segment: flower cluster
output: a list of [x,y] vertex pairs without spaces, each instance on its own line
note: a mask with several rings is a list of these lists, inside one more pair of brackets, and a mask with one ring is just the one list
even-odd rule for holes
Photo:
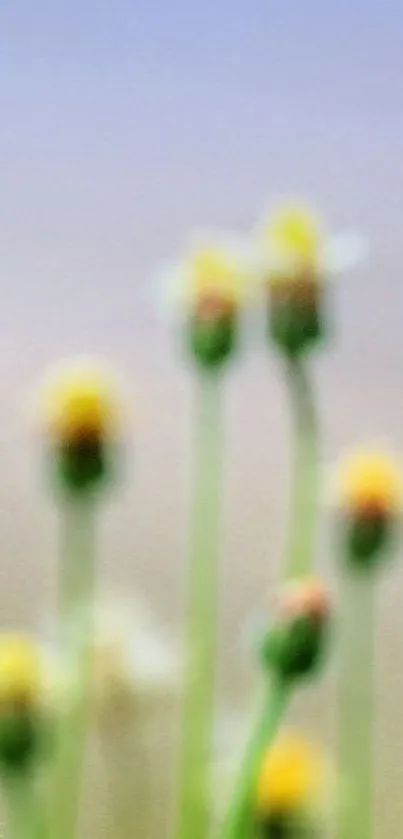
[[349,235],[334,237],[329,236],[320,219],[310,208],[302,204],[290,203],[281,206],[261,221],[247,239],[207,237],[167,272],[170,285],[185,312],[189,347],[198,363],[205,367],[216,367],[228,359],[237,345],[237,335],[240,309],[242,305],[264,297],[268,302],[269,313],[268,324],[269,335],[281,351],[291,358],[305,354],[323,335],[325,328],[323,311],[328,278],[341,272],[360,259],[363,254],[363,243],[359,238]]
[[[176,839],[208,839],[215,807],[211,765],[215,726],[215,681],[218,631],[219,568],[224,426],[221,413],[221,376],[200,376],[200,414],[196,416],[194,490],[191,518],[183,657],[165,638],[141,604],[134,602],[125,610],[122,599],[105,611],[98,593],[99,558],[97,536],[102,500],[99,490],[115,472],[123,437],[122,391],[113,375],[96,361],[84,357],[55,368],[40,390],[40,428],[56,483],[65,490],[57,496],[61,523],[56,636],[46,648],[22,633],[0,634],[0,769],[13,823],[20,825],[14,839],[76,839],[87,736],[92,726],[104,748],[111,787],[118,803],[113,835],[149,837],[140,813],[159,810],[154,801],[147,800],[145,763],[131,776],[132,732],[142,741],[159,699],[182,699],[175,832]],[[308,369],[311,352],[328,334],[332,278],[362,257],[363,242],[354,236],[330,236],[321,219],[307,206],[292,203],[280,206],[254,226],[246,239],[205,237],[167,271],[183,315],[187,348],[201,371],[221,371],[239,348],[243,308],[257,302],[265,307],[267,336],[283,359],[294,412],[295,458],[290,509],[276,610],[267,616],[258,651],[264,702],[239,767],[239,775],[218,835],[224,839],[304,839],[320,834],[329,778],[326,762],[308,737],[283,730],[290,697],[307,681],[320,675],[330,647],[339,650],[341,635],[332,596],[316,573],[318,519],[321,511],[320,458],[315,400]],[[362,818],[366,837],[371,837],[371,805],[368,780],[372,770],[372,718],[354,698],[364,696],[370,708],[373,688],[373,572],[396,545],[403,508],[403,483],[396,459],[381,449],[359,448],[341,461],[334,504],[336,542],[341,546],[340,587],[346,590],[344,620],[349,631],[340,676],[340,766],[348,752],[350,780],[356,813],[339,831],[343,839],[354,837]],[[37,767],[43,768],[46,782],[37,795]],[[168,731],[159,729],[156,740],[166,742]],[[358,730],[359,743],[348,749]]]

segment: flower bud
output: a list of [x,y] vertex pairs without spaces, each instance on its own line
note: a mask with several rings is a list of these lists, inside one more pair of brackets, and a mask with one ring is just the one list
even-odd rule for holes
[[216,369],[229,360],[237,346],[238,318],[241,305],[251,297],[252,286],[256,285],[249,246],[233,237],[218,238],[212,235],[203,238],[186,252],[180,260],[165,272],[165,278],[182,310],[185,327],[186,350],[191,353],[198,366],[207,369]]
[[288,357],[296,357],[309,350],[323,337],[324,330],[323,317],[323,305],[325,270],[322,254],[326,238],[321,221],[308,207],[298,205],[280,206],[261,226],[260,233],[261,246],[266,255],[266,268],[262,262],[262,269],[269,288],[269,317],[268,326],[269,336]]
[[314,826],[318,826],[320,806],[323,801],[326,776],[324,761],[319,753],[309,741],[295,734],[281,734],[269,748],[264,756],[258,778],[255,799],[255,821],[260,837],[267,839],[296,839],[300,837],[309,837],[314,835]]
[[292,358],[299,356],[312,348],[323,336],[323,289],[314,277],[308,276],[297,279],[293,278],[283,278],[270,284],[269,321],[268,320],[269,335],[276,345],[288,356]]
[[273,626],[265,636],[261,648],[261,656],[265,665],[269,666],[278,677],[287,681],[312,675],[319,666],[322,660],[328,633],[330,612],[328,597],[322,585],[315,580],[303,580],[290,585],[285,591],[280,606],[279,614]]
[[237,328],[237,307],[230,301],[211,293],[199,299],[189,323],[188,332],[188,338],[192,354],[200,366],[210,369],[216,368],[225,362],[231,355],[235,349]]
[[357,567],[367,568],[376,565],[387,553],[393,544],[398,520],[400,516],[402,495],[401,476],[394,460],[385,453],[371,450],[363,450],[355,453],[342,463],[340,473],[338,497],[339,513],[346,555],[350,563]]
[[114,386],[102,369],[88,360],[77,360],[55,370],[46,382],[43,391],[41,418],[41,424],[50,445],[52,459],[56,464],[58,474],[64,488],[74,494],[86,492],[95,488],[108,477],[113,459],[111,455],[113,446],[115,446],[119,421],[118,401],[115,397]]
[[38,647],[28,637],[6,633],[0,636],[0,762],[6,771],[23,771],[31,761],[35,759],[45,750],[47,737],[50,733],[50,721],[47,716],[45,699],[46,685],[44,666]]

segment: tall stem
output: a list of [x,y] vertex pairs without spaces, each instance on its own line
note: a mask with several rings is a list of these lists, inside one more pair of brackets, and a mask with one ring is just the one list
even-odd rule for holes
[[41,835],[41,811],[37,793],[34,773],[23,770],[4,774],[3,783],[4,794],[7,811],[8,839],[39,839]]
[[184,690],[178,809],[176,839],[204,839],[209,829],[211,786],[211,759],[216,639],[219,535],[222,470],[222,385],[220,372],[205,372],[199,380],[196,409],[196,428],[194,478],[194,494],[188,588],[186,639],[188,645]]
[[[293,486],[289,517],[288,534],[283,575],[286,580],[309,573],[313,565],[318,511],[318,467],[317,424],[315,406],[309,380],[303,362],[298,359],[289,362],[288,371],[292,401],[292,412],[294,420],[294,461],[292,471]],[[221,835],[226,839],[247,839],[252,817],[252,795],[258,767],[263,753],[276,733],[286,707],[288,694],[283,685],[280,694],[281,702],[276,702],[274,712],[272,703],[266,704],[257,719],[241,767],[240,777],[235,787]],[[279,684],[273,683],[274,698],[279,688]]]
[[373,839],[373,768],[374,666],[374,582],[372,573],[347,575],[342,584],[340,630],[341,634],[338,731],[340,772],[347,778],[349,795],[344,807],[340,807],[338,838],[343,839]]
[[284,713],[289,696],[289,687],[284,682],[273,679],[268,694],[265,692],[263,706],[243,759],[242,770],[233,794],[229,811],[227,815],[222,835],[224,839],[242,839],[249,836],[251,825],[251,791],[255,787],[260,766],[262,753],[262,748],[267,748],[276,734],[278,726]]
[[63,514],[63,522],[59,587],[59,611],[62,653],[64,666],[73,679],[73,699],[67,713],[61,718],[57,737],[52,808],[51,839],[72,839],[76,835],[84,759],[89,706],[88,685],[91,673],[91,648],[92,644],[95,566],[95,503],[92,497],[67,501]]
[[286,580],[309,573],[312,567],[316,535],[319,487],[318,460],[318,434],[315,404],[308,375],[302,361],[297,359],[289,362],[288,375],[294,425],[294,460],[292,470],[293,483],[290,509],[284,573]]

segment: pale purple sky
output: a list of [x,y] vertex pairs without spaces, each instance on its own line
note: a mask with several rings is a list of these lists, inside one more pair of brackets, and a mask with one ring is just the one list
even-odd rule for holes
[[[391,341],[401,339],[395,304],[390,307],[383,291],[400,282],[403,175],[403,116],[400,97],[403,62],[403,12],[399,2],[267,2],[162,2],[63,2],[16,0],[0,9],[0,173],[0,264],[4,303],[0,316],[0,329],[17,364],[21,349],[12,337],[20,327],[33,347],[27,366],[53,355],[87,347],[131,355],[137,331],[164,340],[159,325],[155,323],[147,289],[161,257],[177,252],[192,229],[213,225],[246,229],[271,195],[284,192],[307,194],[337,223],[368,232],[373,242],[373,266],[365,278],[382,316],[380,325]],[[353,289],[345,318],[355,319],[357,298]],[[368,298],[364,321],[371,320]],[[65,315],[74,315],[74,330]]]

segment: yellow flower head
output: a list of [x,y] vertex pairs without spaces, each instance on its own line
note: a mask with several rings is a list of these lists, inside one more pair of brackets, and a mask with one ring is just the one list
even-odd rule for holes
[[42,395],[41,415],[43,428],[55,438],[63,442],[87,435],[104,436],[112,434],[118,423],[118,413],[114,384],[102,367],[85,358],[67,363],[55,369],[45,382]]
[[271,216],[263,222],[260,228],[260,239],[263,246],[273,260],[272,279],[281,279],[285,274],[289,277],[295,274],[310,272],[316,275],[320,268],[320,260],[324,234],[320,220],[309,208],[303,205],[296,204],[294,205],[282,206]]
[[339,497],[342,508],[349,510],[368,510],[383,511],[394,513],[401,509],[403,496],[402,477],[395,460],[385,452],[369,449],[355,452],[341,463],[339,483]]
[[29,636],[3,632],[0,636],[0,708],[8,708],[16,706],[30,706],[36,702],[43,686],[43,677],[41,657],[37,645]]
[[207,297],[216,297],[229,305],[237,304],[242,293],[240,268],[235,257],[223,248],[217,247],[207,247],[195,250],[190,256],[189,260],[191,293],[192,298],[197,301]]
[[264,818],[273,815],[293,815],[310,809],[316,805],[322,796],[325,777],[325,768],[323,758],[309,741],[291,732],[279,736],[272,746],[268,750],[264,758],[258,780],[255,805],[258,817]]
[[237,241],[206,241],[192,248],[183,258],[169,273],[174,293],[179,299],[179,303],[192,308],[206,302],[216,303],[221,307],[232,307],[240,304],[251,287],[250,281],[252,274],[251,265],[246,253],[246,248],[241,246]]

